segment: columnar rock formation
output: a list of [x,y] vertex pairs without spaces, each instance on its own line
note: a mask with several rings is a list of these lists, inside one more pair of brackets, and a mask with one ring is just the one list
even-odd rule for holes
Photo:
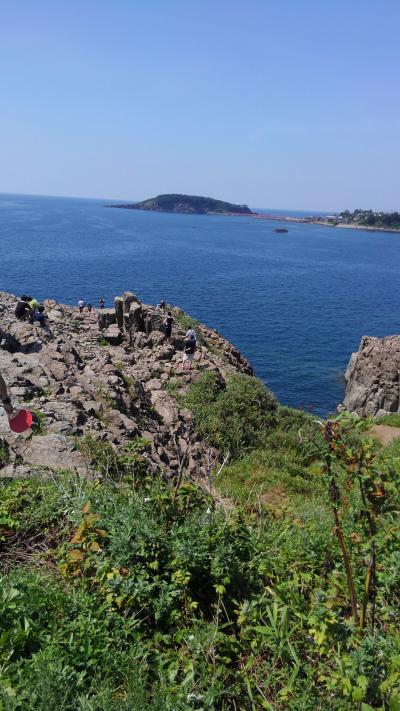
[[202,325],[196,326],[199,345],[195,358],[195,368],[189,372],[183,371],[181,365],[185,329],[178,323],[185,316],[179,308],[172,309],[175,321],[171,343],[166,340],[162,327],[163,314],[155,308],[144,304],[130,291],[115,299],[115,308],[81,313],[76,309],[48,300],[45,304],[49,319],[48,328],[16,320],[14,315],[16,297],[0,292],[0,370],[8,385],[13,401],[41,413],[43,421],[42,433],[17,436],[10,432],[5,415],[0,407],[0,476],[24,476],[32,473],[72,469],[84,474],[90,464],[77,444],[82,436],[89,435],[118,447],[138,436],[150,442],[146,456],[154,469],[161,467],[173,474],[183,465],[192,476],[205,476],[205,462],[215,462],[220,454],[197,436],[194,426],[192,413],[179,405],[171,390],[184,395],[189,384],[207,370],[216,372],[223,380],[232,372],[252,373],[251,367],[239,352],[216,332]]
[[383,338],[370,337],[366,336],[362,338],[358,352],[352,354],[345,376],[346,382],[346,389],[344,401],[344,405],[349,411],[354,412],[361,416],[379,416],[400,411],[400,336],[396,335]]

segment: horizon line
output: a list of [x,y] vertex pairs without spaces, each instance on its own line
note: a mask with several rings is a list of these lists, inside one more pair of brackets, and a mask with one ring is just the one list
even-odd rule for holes
[[[114,201],[129,202],[129,203],[136,202],[131,198],[118,198],[94,197],[70,195],[52,195],[41,193],[28,193],[4,192],[0,191],[0,196],[32,197],[56,199],[86,200],[101,201]],[[259,207],[252,205],[249,209],[258,210],[275,210],[296,212],[294,211],[305,212],[312,215],[315,212],[323,212],[329,214],[334,214],[341,211],[339,210],[323,210],[318,208],[310,209],[287,207]],[[245,204],[248,206],[250,205],[246,203],[232,203],[235,204]],[[177,193],[184,195],[189,193]],[[147,200],[152,198],[143,198]],[[168,193],[159,193],[162,194],[170,194]],[[221,198],[215,198],[219,200]]]

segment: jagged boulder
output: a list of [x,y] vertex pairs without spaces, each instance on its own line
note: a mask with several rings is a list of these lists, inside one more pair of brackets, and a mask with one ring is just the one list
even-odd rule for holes
[[117,324],[111,325],[104,331],[103,336],[106,341],[111,345],[117,346],[120,345],[122,339],[122,335],[120,330]]
[[344,404],[346,409],[361,416],[379,416],[400,411],[400,335],[381,338],[364,336],[361,341],[359,350],[351,356],[345,375],[346,385]]
[[23,444],[18,447],[18,453],[22,458],[25,464],[39,466],[48,468],[52,470],[59,469],[63,469],[74,470],[82,474],[87,474],[87,465],[83,457],[76,449],[73,440],[61,434],[49,434],[42,436],[35,436],[27,440]]

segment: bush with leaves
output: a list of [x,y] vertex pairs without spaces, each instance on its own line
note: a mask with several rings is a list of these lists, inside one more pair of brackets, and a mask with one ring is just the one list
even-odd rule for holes
[[229,452],[232,458],[236,458],[246,450],[257,445],[264,431],[274,425],[277,406],[277,400],[259,379],[243,374],[235,374],[228,377],[226,383],[220,381],[215,373],[206,373],[196,382],[191,385],[185,401],[186,406],[193,411],[199,433],[221,448],[225,453]]

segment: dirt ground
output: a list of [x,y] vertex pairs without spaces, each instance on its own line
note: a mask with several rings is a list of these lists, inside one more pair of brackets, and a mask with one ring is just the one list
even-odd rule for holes
[[395,439],[400,436],[400,427],[396,427],[382,424],[383,425],[376,424],[371,428],[370,432],[385,446],[391,443]]

